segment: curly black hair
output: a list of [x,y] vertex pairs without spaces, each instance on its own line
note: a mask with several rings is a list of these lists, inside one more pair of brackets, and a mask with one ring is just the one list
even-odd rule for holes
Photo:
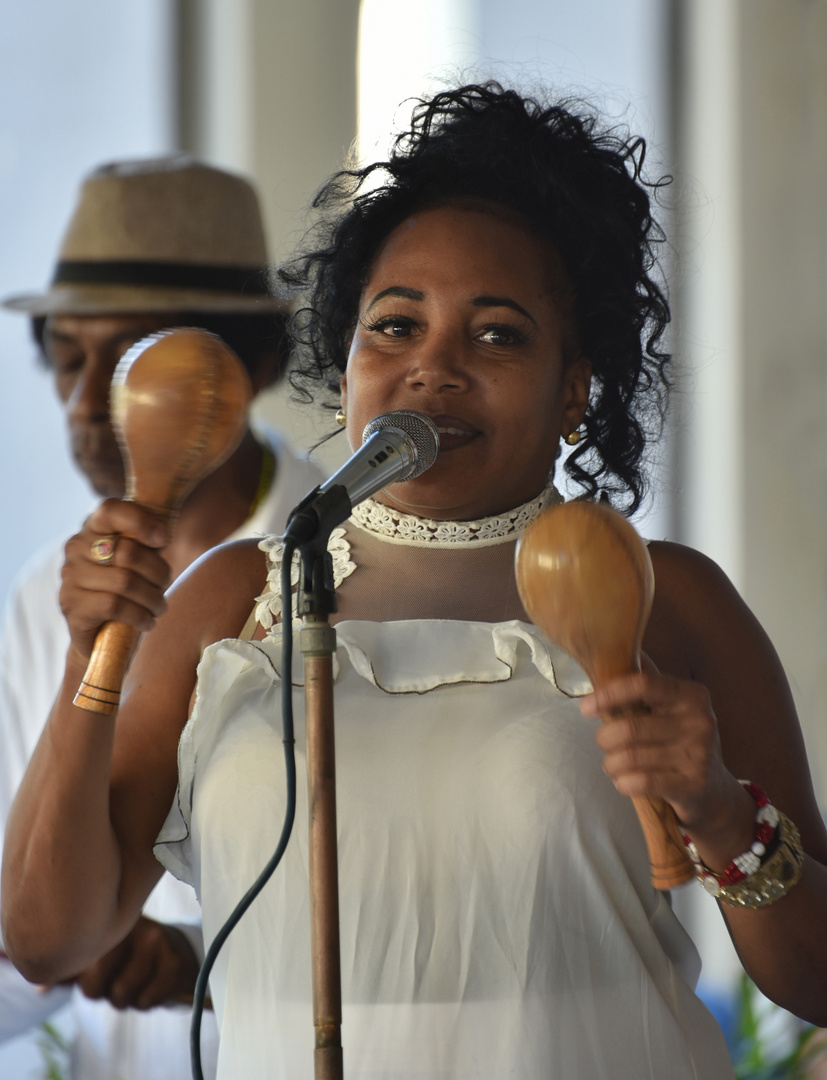
[[387,236],[415,211],[459,200],[481,199],[500,204],[521,215],[558,253],[573,290],[573,322],[580,351],[592,362],[593,380],[583,439],[566,459],[566,471],[591,499],[599,494],[630,514],[639,508],[646,486],[642,462],[647,442],[660,436],[669,388],[667,366],[671,356],[660,345],[670,314],[656,255],[665,235],[651,215],[651,198],[668,178],[652,184],[643,179],[645,140],[629,138],[602,124],[581,102],[548,104],[492,82],[445,91],[416,104],[410,129],[396,137],[388,161],[340,171],[321,189],[313,204],[321,216],[302,253],[279,272],[282,282],[305,293],[307,304],[295,315],[291,329],[297,346],[297,365],[290,377],[293,387],[308,400],[313,382],[335,390],[345,367],[361,294],[376,253]]

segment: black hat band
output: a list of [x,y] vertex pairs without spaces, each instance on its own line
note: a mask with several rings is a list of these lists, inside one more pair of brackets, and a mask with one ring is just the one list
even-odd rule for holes
[[70,284],[125,285],[205,290],[246,294],[269,295],[266,272],[260,268],[213,266],[169,262],[100,260],[90,261],[67,260],[58,262],[51,285]]

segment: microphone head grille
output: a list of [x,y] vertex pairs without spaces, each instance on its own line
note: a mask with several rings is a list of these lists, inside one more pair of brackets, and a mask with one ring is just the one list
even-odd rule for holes
[[369,422],[364,429],[362,439],[363,443],[379,430],[394,428],[403,432],[408,437],[408,441],[414,452],[414,461],[410,470],[399,478],[399,482],[416,478],[433,465],[439,452],[439,435],[435,424],[426,414],[413,410],[395,410],[378,416]]

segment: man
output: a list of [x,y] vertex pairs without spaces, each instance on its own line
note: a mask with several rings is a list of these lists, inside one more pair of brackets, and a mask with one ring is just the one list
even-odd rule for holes
[[[116,363],[132,344],[153,332],[172,326],[199,326],[219,334],[243,359],[256,393],[280,378],[284,365],[285,302],[267,292],[264,232],[256,193],[245,180],[181,156],[154,161],[118,162],[99,168],[86,179],[62,243],[52,283],[45,293],[7,298],[2,306],[28,314],[66,415],[73,458],[99,496],[122,496],[125,471],[109,417],[109,386]],[[25,983],[7,961],[0,962],[0,1039],[16,1034],[44,1018],[70,994],[77,1032],[72,1051],[72,1076],[78,1080],[182,1080],[189,1076],[188,1008],[168,1004],[191,995],[200,959],[199,910],[192,891],[166,875],[159,884],[138,924],[122,944],[77,978],[74,990],[59,988],[46,992]],[[57,603],[63,544],[23,572],[7,606],[0,648],[0,812],[2,822],[60,683],[69,638]],[[275,434],[258,435],[248,426],[237,451],[186,500],[165,555],[174,578],[207,549],[226,539],[281,531],[290,510],[323,476],[315,466],[295,458]],[[204,1063],[214,1072],[216,1032],[206,1023]]]

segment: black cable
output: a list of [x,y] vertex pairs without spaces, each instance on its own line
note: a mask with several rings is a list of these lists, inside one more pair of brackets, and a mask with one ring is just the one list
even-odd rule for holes
[[293,645],[292,622],[292,592],[291,571],[296,542],[285,537],[280,572],[282,604],[282,652],[281,685],[283,739],[286,774],[286,806],[282,832],[275,852],[254,883],[236,906],[217,934],[206,953],[195,985],[190,1033],[191,1068],[193,1080],[203,1080],[200,1043],[201,1023],[206,993],[211,972],[218,955],[227,938],[271,876],[281,859],[289,841],[294,821],[296,805],[296,773],[292,699],[292,665]]

